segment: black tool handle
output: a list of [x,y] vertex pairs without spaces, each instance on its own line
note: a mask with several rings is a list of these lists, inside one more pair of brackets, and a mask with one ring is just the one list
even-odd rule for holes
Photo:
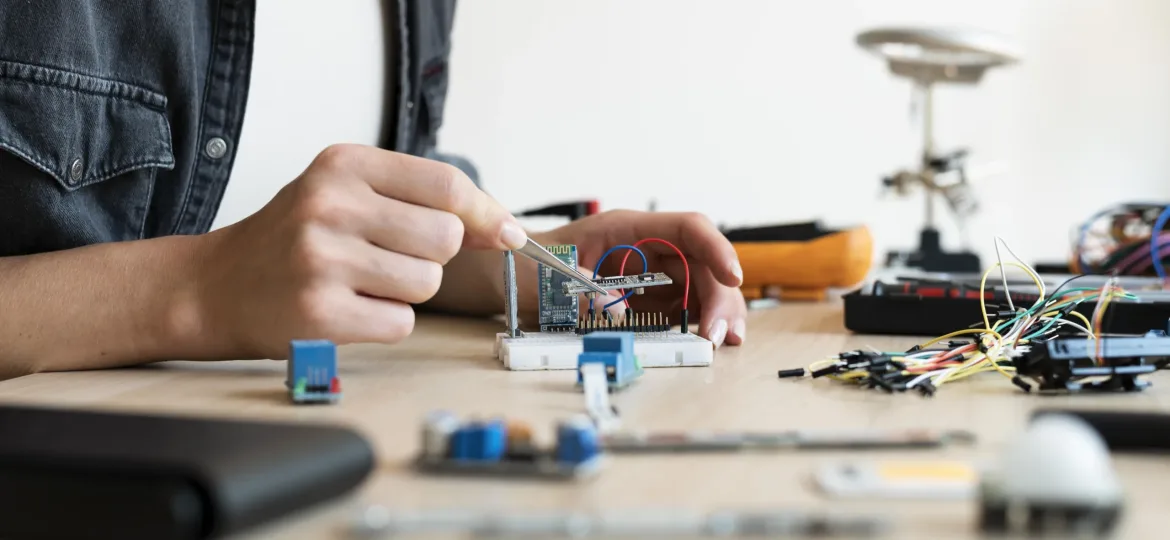
[[1124,452],[1170,452],[1170,415],[1157,413],[1137,412],[1044,409],[1033,413],[1033,419],[1046,414],[1064,414],[1082,419],[1099,433],[1111,451]]

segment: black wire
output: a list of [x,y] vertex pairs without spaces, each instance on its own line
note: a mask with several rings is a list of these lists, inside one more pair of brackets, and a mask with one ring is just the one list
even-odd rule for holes
[[[1079,279],[1091,276],[1097,276],[1097,274],[1081,274],[1067,279],[1058,285],[1048,296],[1048,298],[1045,303],[1045,306],[1057,299],[1061,290],[1065,288],[1074,281]],[[1046,333],[1033,339],[1033,341],[1041,341],[1044,336],[1057,332],[1059,327],[1053,327]],[[1024,335],[1029,328],[1020,334]],[[1044,313],[1044,308],[1039,311]]]
[[1067,279],[1058,286],[1053,292],[1049,294],[1049,298],[1056,298],[1059,292],[1066,287],[1072,282],[1079,279],[1092,276],[1096,276],[1098,274],[1081,274]]

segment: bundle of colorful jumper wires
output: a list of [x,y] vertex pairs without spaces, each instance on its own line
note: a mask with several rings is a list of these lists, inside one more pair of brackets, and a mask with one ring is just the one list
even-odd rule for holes
[[[984,273],[980,286],[980,302],[983,316],[982,327],[959,330],[915,346],[905,352],[851,351],[811,364],[807,369],[813,378],[828,377],[834,380],[892,391],[916,390],[929,397],[942,385],[985,372],[997,372],[1025,390],[1031,386],[1015,372],[1014,359],[1028,352],[1033,345],[1055,337],[1082,335],[1098,344],[1105,310],[1112,300],[1137,298],[1116,286],[1116,278],[1110,279],[1101,287],[1069,287],[1079,276],[1066,280],[1049,295],[1042,280],[1036,272],[1012,253],[1017,262],[998,262]],[[1039,292],[1038,299],[1030,307],[1016,306],[1012,301],[1003,269],[1006,265],[1022,269],[1035,283]],[[988,277],[999,268],[1008,304],[1005,309],[989,313],[985,292]],[[1096,303],[1091,319],[1075,309],[1088,301]],[[804,370],[791,370],[780,375],[803,375]],[[997,256],[1002,239],[996,238]]]
[[1073,235],[1070,266],[1071,272],[1095,274],[1167,277],[1162,259],[1170,257],[1170,233],[1164,230],[1170,217],[1170,206],[1159,203],[1128,203],[1101,210],[1077,227]]

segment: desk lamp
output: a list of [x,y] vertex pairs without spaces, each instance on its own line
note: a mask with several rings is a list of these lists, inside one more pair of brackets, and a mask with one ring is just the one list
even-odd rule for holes
[[911,80],[921,104],[923,136],[921,162],[916,170],[903,170],[882,179],[883,188],[905,196],[918,184],[925,192],[925,220],[918,249],[912,252],[889,252],[886,266],[906,266],[933,272],[979,272],[981,268],[978,256],[970,251],[947,253],[942,250],[939,232],[935,227],[935,197],[941,195],[961,225],[977,210],[977,203],[970,191],[965,165],[968,151],[961,149],[947,153],[937,153],[934,147],[932,97],[934,84],[940,83],[977,85],[988,69],[1017,63],[1019,56],[1012,44],[1000,35],[972,30],[914,29],[908,28],[881,28],[863,32],[856,37],[858,45],[886,60],[893,75]]

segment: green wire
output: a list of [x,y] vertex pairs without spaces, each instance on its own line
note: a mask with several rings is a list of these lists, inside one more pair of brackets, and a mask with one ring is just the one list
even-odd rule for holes
[[1052,318],[1048,323],[1039,330],[1023,338],[1023,339],[1030,340],[1035,337],[1039,335],[1043,335],[1048,329],[1062,319],[1063,315],[1058,315]]
[[[1010,325],[1023,317],[1032,315],[1039,311],[1043,312],[1062,308],[1073,303],[1081,303],[1094,300],[1101,295],[1097,294],[1078,299],[1074,301],[1068,301],[1052,304],[1052,298],[1047,303],[1033,306],[1032,308],[1018,314],[1013,318],[999,323],[994,327],[994,331],[999,332],[999,330]],[[1063,290],[1056,298],[1060,298],[1072,293],[1092,291],[1099,291],[1099,288],[1085,287],[1080,287]],[[1137,297],[1131,293],[1126,293],[1121,297],[1136,301]],[[1050,321],[1049,326],[1055,322]]]

